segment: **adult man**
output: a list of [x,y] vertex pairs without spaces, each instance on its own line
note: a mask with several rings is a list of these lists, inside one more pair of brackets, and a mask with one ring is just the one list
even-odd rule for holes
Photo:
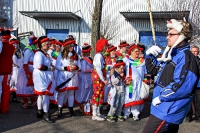
[[[200,79],[197,85],[198,86],[195,86],[193,90],[194,94],[194,96],[191,108],[189,112],[186,117],[185,121],[187,122],[191,122],[193,113],[195,116],[195,121],[199,123],[200,123],[200,103],[199,105],[200,101]],[[199,52],[199,48],[197,46],[193,45],[194,46],[191,46],[190,50],[197,59],[200,63],[200,60],[198,56]],[[200,68],[199,71],[200,73]]]
[[168,43],[166,48],[161,58],[156,59],[155,57],[161,50],[158,46],[153,46],[146,51],[146,66],[149,73],[153,75],[157,74],[158,78],[155,84],[152,103],[151,108],[151,114],[143,130],[143,133],[161,132],[174,133],[178,132],[179,126],[182,122],[188,112],[192,102],[192,95],[191,95],[193,88],[197,82],[198,76],[198,65],[195,57],[190,51],[190,47],[188,41],[192,35],[192,29],[191,25],[187,22],[183,21],[178,21],[174,19],[168,21],[167,26],[169,30],[167,37]]

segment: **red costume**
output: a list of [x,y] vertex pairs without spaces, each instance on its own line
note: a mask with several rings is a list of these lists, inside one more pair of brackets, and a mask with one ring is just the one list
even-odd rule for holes
[[9,109],[10,92],[10,88],[8,82],[8,75],[11,74],[12,70],[12,63],[13,65],[12,57],[15,49],[14,46],[9,44],[9,38],[11,38],[9,30],[4,30],[4,29],[1,31],[2,35],[2,50],[0,52],[0,76],[1,80],[0,84],[2,85],[2,88],[1,87],[0,90],[2,89],[2,94],[0,94],[1,95],[0,106],[0,111],[3,113],[7,113]]

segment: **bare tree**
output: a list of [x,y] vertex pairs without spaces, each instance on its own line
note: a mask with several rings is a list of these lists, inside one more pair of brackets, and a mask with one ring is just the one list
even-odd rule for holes
[[118,24],[116,16],[115,18],[112,18],[112,17],[105,14],[101,21],[100,29],[101,37],[106,39],[109,40],[113,39],[118,33]]
[[100,39],[100,25],[102,12],[102,8],[103,0],[95,0],[94,12],[92,18],[92,35],[91,37],[92,49],[93,47],[92,51],[91,56],[94,57],[95,51],[95,46],[98,39]]

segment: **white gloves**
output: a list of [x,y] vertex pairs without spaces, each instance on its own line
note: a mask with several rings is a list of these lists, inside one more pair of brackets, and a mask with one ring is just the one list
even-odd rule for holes
[[2,41],[0,41],[0,54],[2,51],[3,46]]
[[155,56],[157,56],[160,52],[161,54],[161,49],[159,47],[154,45],[154,46],[151,47],[146,51],[146,55],[150,55],[151,54]]
[[155,106],[161,103],[160,99],[158,98],[160,97],[156,97],[152,100],[152,104]]

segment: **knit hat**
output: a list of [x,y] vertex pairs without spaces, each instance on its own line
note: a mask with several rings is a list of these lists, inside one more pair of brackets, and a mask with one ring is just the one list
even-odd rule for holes
[[120,43],[118,47],[120,48],[125,47],[130,45],[125,41],[123,40],[121,41],[120,42]]
[[128,51],[129,56],[130,55],[132,50],[136,48],[139,48],[137,49],[141,50],[141,46],[137,45],[139,44],[134,44],[132,45],[131,45]]
[[[189,23],[182,20],[183,21],[174,20],[176,19],[171,19],[171,20],[167,22],[167,25],[168,29],[175,29],[180,35],[176,42],[174,43],[172,47],[167,46],[165,49],[163,54],[162,57],[157,59],[159,61],[166,62],[171,61],[172,58],[171,55],[173,48],[174,48],[181,42],[186,39],[190,39],[192,35],[192,28],[190,24]],[[166,56],[167,52],[168,54],[166,58]]]
[[56,39],[51,39],[50,41],[50,45],[55,44],[56,43]]
[[108,43],[109,42],[105,39],[99,39],[96,44],[96,54],[98,52],[102,52],[104,48]]
[[114,68],[115,68],[122,65],[125,66],[125,64],[121,58],[117,58],[116,63],[114,66]]
[[64,47],[70,44],[75,44],[76,43],[74,39],[70,38],[66,39],[65,40],[63,46]]
[[116,50],[118,48],[110,44],[108,47],[107,52],[110,53],[112,51]]
[[82,53],[87,53],[91,51],[92,49],[92,48],[88,43],[84,43],[84,45],[82,47]]
[[7,39],[11,38],[11,35],[10,30],[7,30],[1,29],[1,34],[3,39]]
[[41,50],[42,44],[42,43],[47,42],[51,41],[50,40],[47,36],[41,36],[38,40],[38,45]]
[[57,41],[55,41],[55,44],[60,46],[61,48],[63,45],[63,41],[61,40]]

